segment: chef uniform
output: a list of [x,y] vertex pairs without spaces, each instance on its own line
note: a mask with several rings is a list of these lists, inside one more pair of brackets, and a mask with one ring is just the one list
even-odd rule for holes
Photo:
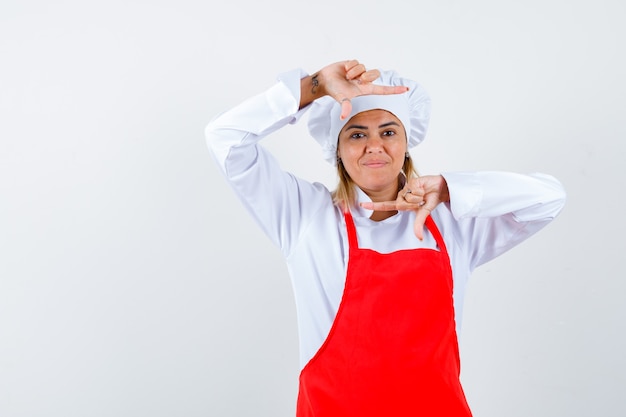
[[[460,369],[457,337],[466,282],[474,268],[505,252],[541,229],[559,213],[566,199],[560,182],[545,174],[524,175],[504,172],[443,173],[450,193],[450,202],[437,206],[426,223],[425,238],[420,242],[413,234],[414,211],[402,212],[378,223],[369,219],[370,212],[356,206],[343,210],[333,203],[330,191],[323,184],[311,183],[281,170],[279,164],[258,142],[264,137],[289,123],[297,123],[304,113],[310,110],[309,131],[322,146],[324,157],[333,164],[336,157],[336,138],[340,125],[336,105],[328,96],[303,109],[298,110],[300,78],[306,74],[298,70],[282,74],[275,86],[211,120],[205,132],[212,155],[238,197],[285,258],[294,289],[298,319],[302,371],[297,406],[297,417],[436,416],[471,416],[459,380]],[[405,98],[386,100],[379,96],[353,99],[353,115],[369,108],[383,108],[395,114],[404,124],[410,148],[424,139],[430,111],[428,96],[418,84],[384,71],[377,83],[411,86]],[[367,195],[357,188],[358,201],[368,201]]]

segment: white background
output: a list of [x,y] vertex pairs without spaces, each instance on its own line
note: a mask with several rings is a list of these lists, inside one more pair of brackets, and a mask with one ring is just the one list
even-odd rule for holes
[[[625,3],[621,0],[334,1],[256,0],[206,1],[3,1],[0,5],[0,417],[45,416],[179,416],[288,417],[294,414],[298,372],[295,310],[288,276],[280,255],[243,210],[211,161],[202,136],[205,124],[216,114],[271,86],[279,72],[299,67],[312,72],[331,62],[357,57],[370,68],[393,69],[424,84],[433,99],[433,114],[427,140],[412,152],[422,174],[454,170],[502,169],[521,172],[542,171],[561,179],[569,195],[563,213],[540,234],[475,272],[468,290],[461,341],[463,382],[476,417],[623,417],[626,413],[625,267],[624,172],[626,128]],[[267,140],[287,170],[334,187],[335,175],[301,122]]]

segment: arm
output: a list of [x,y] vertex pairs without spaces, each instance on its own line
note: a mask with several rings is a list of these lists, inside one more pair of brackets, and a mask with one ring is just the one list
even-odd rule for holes
[[297,239],[303,219],[308,214],[302,212],[301,201],[306,200],[310,202],[309,207],[320,199],[315,197],[321,190],[283,171],[271,154],[260,145],[260,141],[266,136],[290,123],[296,123],[305,112],[298,110],[300,79],[305,75],[303,71],[295,70],[281,75],[278,82],[265,91],[250,98],[233,108],[219,115],[209,122],[205,130],[206,141],[210,152],[227,181],[246,209],[274,244],[284,252],[289,252],[292,242]]
[[566,200],[566,193],[561,183],[555,178],[549,175],[537,173],[526,175],[508,172],[487,171],[472,173],[466,172],[444,173],[450,194],[451,209],[454,216],[457,220],[474,217],[489,218],[511,213],[518,222],[549,220],[554,219],[562,209]]
[[525,175],[507,172],[486,171],[473,173],[465,172],[449,173],[411,178],[399,192],[395,201],[361,203],[367,209],[384,211],[399,210],[416,210],[415,232],[418,238],[422,238],[423,224],[428,215],[441,203],[450,202],[451,210],[455,219],[459,220],[474,217],[490,218],[510,214],[518,221],[552,220],[561,210],[565,202],[565,192],[560,182],[553,177],[543,174]]
[[[349,114],[350,106],[349,98],[364,94],[387,94],[406,91],[404,87],[384,87],[371,84],[380,74],[377,70],[365,71],[365,67],[357,61],[346,61],[329,65],[312,75],[308,75],[301,71],[293,71],[283,74],[277,83],[264,92],[249,99],[234,108],[215,117],[208,125],[205,130],[207,144],[219,167],[240,200],[271,240],[286,254],[297,240],[300,232],[321,204],[327,204],[330,200],[329,193],[319,185],[311,184],[281,170],[277,162],[258,142],[266,136],[290,123],[296,123],[304,113],[308,105],[318,98],[329,95],[342,103],[342,110]],[[328,200],[322,199],[319,195],[326,195]]]
[[450,194],[450,209],[458,227],[457,235],[461,236],[459,242],[470,256],[470,263],[472,268],[485,263],[517,245],[539,231],[556,218],[563,208],[566,201],[566,194],[561,182],[549,175],[536,173],[527,175],[508,172],[487,171],[474,173],[460,172],[443,174],[446,179]]

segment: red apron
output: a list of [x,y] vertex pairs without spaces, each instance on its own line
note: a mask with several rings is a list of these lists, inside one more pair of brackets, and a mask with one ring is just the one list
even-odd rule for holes
[[382,254],[372,250],[359,248],[355,226],[350,212],[345,214],[349,243],[349,259],[344,293],[335,319],[325,342],[301,372],[296,417],[472,417],[458,377],[460,373],[459,356],[454,317],[452,272],[445,244],[433,220],[429,217],[425,224],[437,242],[439,250],[427,249],[402,250],[388,254]]

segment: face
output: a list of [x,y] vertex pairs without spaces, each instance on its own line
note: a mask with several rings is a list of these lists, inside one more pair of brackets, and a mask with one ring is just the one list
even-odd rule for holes
[[384,110],[377,109],[359,113],[350,119],[340,132],[338,146],[338,155],[351,178],[373,201],[395,200],[398,190],[398,176],[402,169],[407,149],[407,140],[404,128],[399,119],[391,113]]

